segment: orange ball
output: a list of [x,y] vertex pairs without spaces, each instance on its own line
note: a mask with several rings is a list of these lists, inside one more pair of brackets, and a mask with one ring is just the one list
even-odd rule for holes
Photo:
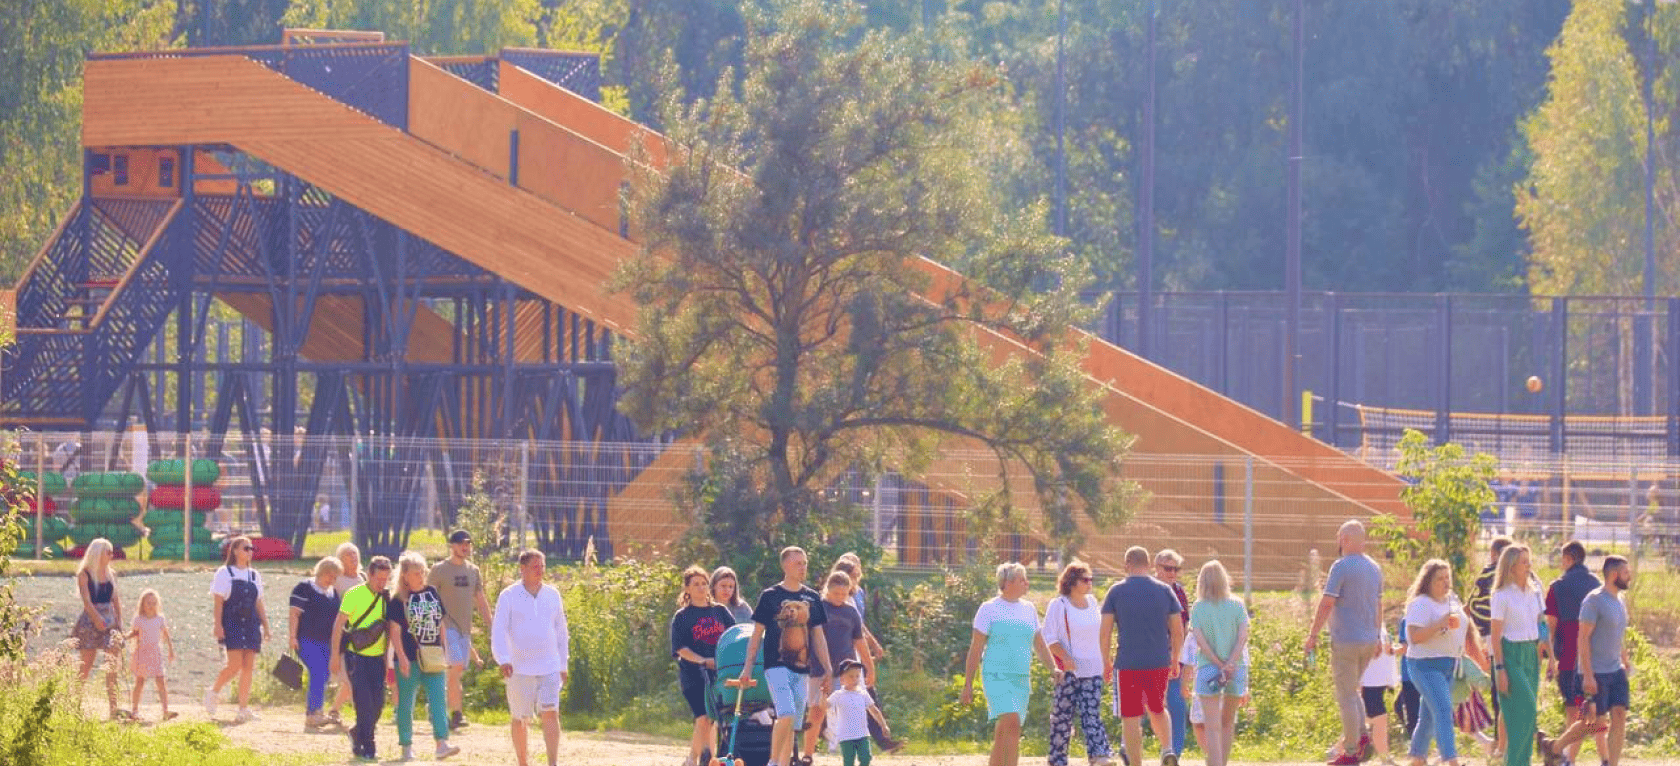
[[1537,393],[1541,391],[1543,387],[1543,383],[1540,377],[1536,376],[1530,376],[1526,382],[1526,388],[1531,393]]

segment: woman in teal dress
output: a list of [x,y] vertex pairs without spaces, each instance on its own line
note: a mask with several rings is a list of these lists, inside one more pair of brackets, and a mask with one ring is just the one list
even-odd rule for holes
[[965,682],[960,701],[965,706],[972,703],[974,673],[979,670],[987,703],[989,719],[997,721],[988,766],[1015,766],[1018,762],[1021,731],[1031,690],[1030,673],[1034,653],[1052,670],[1059,684],[1062,671],[1057,670],[1041,634],[1037,608],[1023,598],[1029,590],[1026,567],[1016,562],[1001,564],[997,570],[999,595],[981,605],[974,618],[971,644],[967,655]]

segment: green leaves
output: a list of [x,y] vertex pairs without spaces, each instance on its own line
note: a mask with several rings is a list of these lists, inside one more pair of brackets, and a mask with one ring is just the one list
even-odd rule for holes
[[1454,584],[1466,588],[1480,568],[1474,554],[1480,528],[1480,513],[1497,500],[1491,484],[1497,473],[1497,459],[1485,453],[1468,454],[1460,444],[1450,443],[1434,447],[1420,431],[1408,429],[1399,443],[1400,457],[1395,471],[1411,484],[1402,493],[1402,499],[1414,513],[1408,524],[1385,514],[1377,517],[1371,535],[1382,541],[1397,564],[1405,571],[1414,572],[1425,560],[1442,558],[1453,566]]
[[[1534,247],[1528,285],[1536,293],[1569,294],[1637,294],[1642,288],[1644,197],[1645,108],[1641,92],[1641,55],[1647,54],[1644,11],[1637,5],[1621,3],[1576,3],[1556,43],[1547,51],[1552,65],[1545,101],[1520,127],[1535,157],[1527,178],[1516,190],[1516,212]],[[1672,54],[1674,37],[1680,33],[1680,10],[1658,4],[1655,21],[1662,72],[1656,98],[1659,142],[1672,147],[1675,135]],[[1677,198],[1671,152],[1662,147],[1657,166],[1658,216],[1670,220]],[[1672,292],[1675,243],[1680,241],[1680,232],[1658,222],[1656,251],[1667,263],[1658,269],[1672,277],[1656,288],[1659,293]],[[1640,40],[1637,53],[1629,40]]]
[[0,32],[0,102],[0,254],[0,283],[13,284],[79,195],[81,188],[80,122],[82,101],[81,76],[83,60],[89,52],[170,47],[176,7],[174,0],[57,0],[47,3],[7,0],[0,4],[0,15],[7,19]]
[[[730,440],[768,500],[757,525],[801,522],[811,493],[845,470],[910,469],[925,463],[937,445],[983,447],[999,462],[979,469],[989,475],[1025,471],[1062,534],[1072,534],[1066,492],[1098,518],[1116,518],[1124,508],[1116,471],[1127,440],[1104,422],[1094,393],[1063,348],[1069,326],[1087,317],[1076,297],[1085,282],[1058,240],[1045,234],[1044,206],[1013,207],[994,169],[1021,144],[1004,116],[1011,107],[998,70],[971,60],[932,58],[925,42],[863,27],[857,7],[806,0],[788,0],[750,17],[742,70],[720,74],[712,98],[687,105],[669,98],[662,115],[673,163],[661,173],[641,169],[632,192],[634,227],[643,237],[644,253],[620,273],[617,284],[643,303],[642,335],[622,352],[626,412],[645,428],[682,430]],[[977,342],[983,329],[1045,348],[1044,357],[1010,361]],[[951,264],[971,278],[930,300],[918,297],[932,285],[923,257]]]

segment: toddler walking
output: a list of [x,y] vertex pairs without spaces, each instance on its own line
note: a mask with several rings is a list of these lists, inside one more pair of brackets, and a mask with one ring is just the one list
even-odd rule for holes
[[862,686],[863,665],[855,659],[848,658],[837,664],[843,687],[830,694],[828,701],[836,738],[840,744],[843,766],[868,766],[872,759],[868,721],[873,718],[887,738],[891,738],[891,733],[882,713]]
[[175,718],[178,714],[169,710],[164,654],[166,648],[169,663],[175,662],[175,653],[166,620],[161,613],[160,597],[157,591],[148,588],[140,596],[137,616],[127,637],[137,641],[133,663],[135,681],[132,693],[132,717],[138,721],[140,701],[145,680],[154,680],[162,709],[162,720],[166,721]]

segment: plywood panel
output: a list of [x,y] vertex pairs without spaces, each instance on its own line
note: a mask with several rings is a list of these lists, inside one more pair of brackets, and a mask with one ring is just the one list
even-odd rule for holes
[[[516,127],[516,107],[426,61],[410,59],[409,133],[503,179],[508,177],[511,133]],[[471,99],[473,93],[484,94],[488,99]]]
[[613,233],[620,231],[619,180],[625,173],[623,156],[520,106],[447,73],[430,62],[411,59],[410,132],[417,137],[500,178],[508,179],[513,141],[518,140],[518,186]]
[[[308,335],[299,353],[306,359],[317,362],[352,362],[365,360],[362,300],[356,296],[322,296],[317,302]],[[417,308],[407,361],[418,363],[448,363],[453,340],[453,330],[450,323],[423,305]],[[216,297],[268,332],[273,333],[272,301],[266,293],[220,293]]]
[[[91,183],[91,194],[97,198],[122,197],[173,198],[180,196],[181,163],[179,151],[172,149],[159,149],[136,147],[93,147],[92,151],[109,156],[109,170],[93,176]],[[160,176],[165,160],[169,165],[168,187],[160,185]],[[122,184],[117,184],[119,163],[127,163]]]
[[[528,110],[621,154],[629,155],[635,139],[639,139],[648,160],[656,166],[663,166],[666,160],[664,139],[659,135],[627,121],[599,104],[541,78],[516,65],[500,61],[498,94]],[[625,125],[631,126],[631,130],[622,130]]]
[[228,138],[307,141],[391,136],[401,133],[240,55],[179,58],[90,60],[84,67],[83,146],[125,146],[229,143]]

